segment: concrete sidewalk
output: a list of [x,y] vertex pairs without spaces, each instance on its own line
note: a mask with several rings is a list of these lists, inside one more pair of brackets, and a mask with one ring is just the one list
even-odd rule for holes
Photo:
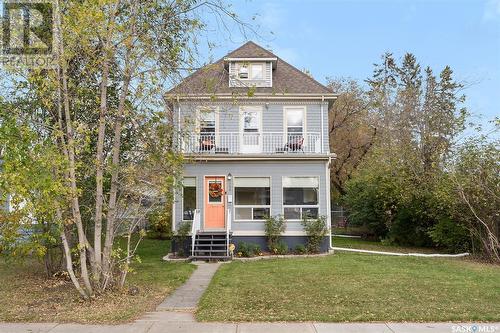
[[221,264],[221,263],[192,262],[198,266],[186,283],[175,290],[173,294],[167,297],[157,308],[158,311],[194,311],[199,301],[209,284],[213,276]]
[[0,333],[124,333],[440,333],[485,332],[489,333],[500,332],[500,323],[475,324],[469,323],[204,323],[196,322],[191,313],[171,312],[155,312],[148,314],[145,318],[130,324],[112,326],[106,325],[53,324],[49,323],[37,324],[18,324],[0,323]]

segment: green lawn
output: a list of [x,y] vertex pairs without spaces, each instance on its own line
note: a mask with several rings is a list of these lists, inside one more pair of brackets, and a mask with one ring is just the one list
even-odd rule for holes
[[134,265],[134,272],[130,273],[128,280],[128,286],[138,286],[140,293],[135,296],[128,295],[127,290],[120,292],[111,292],[98,296],[90,302],[83,302],[79,297],[71,282],[61,278],[55,278],[47,279],[44,274],[42,265],[34,260],[27,260],[24,264],[7,262],[0,255],[0,299],[5,301],[0,302],[0,322],[67,322],[90,323],[117,323],[131,321],[141,316],[144,312],[151,311],[172,291],[186,281],[196,266],[185,263],[168,263],[161,260],[170,247],[169,241],[145,239],[141,243],[137,253],[143,261]]
[[338,252],[332,256],[313,258],[264,260],[249,262],[234,262],[222,265],[203,297],[196,315],[201,321],[324,321],[328,322],[363,321],[500,321],[500,267],[457,259],[402,257]]
[[370,241],[357,238],[352,238],[333,236],[332,239],[332,245],[335,247],[340,247],[358,249],[380,251],[390,252],[409,253],[440,253],[441,251],[437,249],[433,248],[415,247],[406,247],[394,245],[390,245],[384,244],[380,242],[374,241]]

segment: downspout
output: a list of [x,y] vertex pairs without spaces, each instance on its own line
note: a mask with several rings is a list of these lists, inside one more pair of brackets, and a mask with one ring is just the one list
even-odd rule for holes
[[321,101],[320,109],[321,121],[321,148],[320,152],[323,153],[324,151],[324,127],[324,112],[323,108],[324,100],[324,96],[322,96]]
[[[172,233],[175,233],[176,225],[176,213],[175,215],[176,209],[177,192],[177,188],[178,187],[174,186],[174,192],[172,206]],[[180,142],[180,123],[181,119],[180,115],[180,111],[179,96],[177,95],[177,125],[177,131],[176,136],[177,142],[176,149],[177,149],[181,148],[178,146]],[[173,110],[175,110],[175,106],[173,106]]]
[[327,190],[327,221],[329,228],[329,247],[330,251],[333,251],[332,237],[331,216],[331,185],[330,180],[331,182],[330,168],[332,160],[332,157],[330,156],[326,165]]

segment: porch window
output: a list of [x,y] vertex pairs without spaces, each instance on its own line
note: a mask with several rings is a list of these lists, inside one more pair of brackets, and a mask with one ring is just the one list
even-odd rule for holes
[[305,217],[312,218],[317,218],[319,210],[319,202],[318,198],[319,188],[319,179],[316,177],[283,177],[283,196],[284,218],[288,220],[300,220]]
[[270,194],[270,178],[258,177],[237,177],[234,179],[235,211],[235,220],[250,220],[259,221],[264,220],[270,216],[271,195]]
[[196,177],[186,177],[183,181],[182,208],[183,206],[183,220],[188,221],[193,220],[196,207]]

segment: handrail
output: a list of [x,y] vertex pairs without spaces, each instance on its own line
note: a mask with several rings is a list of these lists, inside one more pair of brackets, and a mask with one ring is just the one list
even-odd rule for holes
[[200,211],[199,209],[195,209],[192,225],[191,231],[192,243],[192,249],[191,256],[194,256],[195,243],[196,235],[200,228]]
[[229,257],[229,238],[231,227],[232,217],[231,213],[231,209],[228,208],[227,211],[226,231],[226,256]]

